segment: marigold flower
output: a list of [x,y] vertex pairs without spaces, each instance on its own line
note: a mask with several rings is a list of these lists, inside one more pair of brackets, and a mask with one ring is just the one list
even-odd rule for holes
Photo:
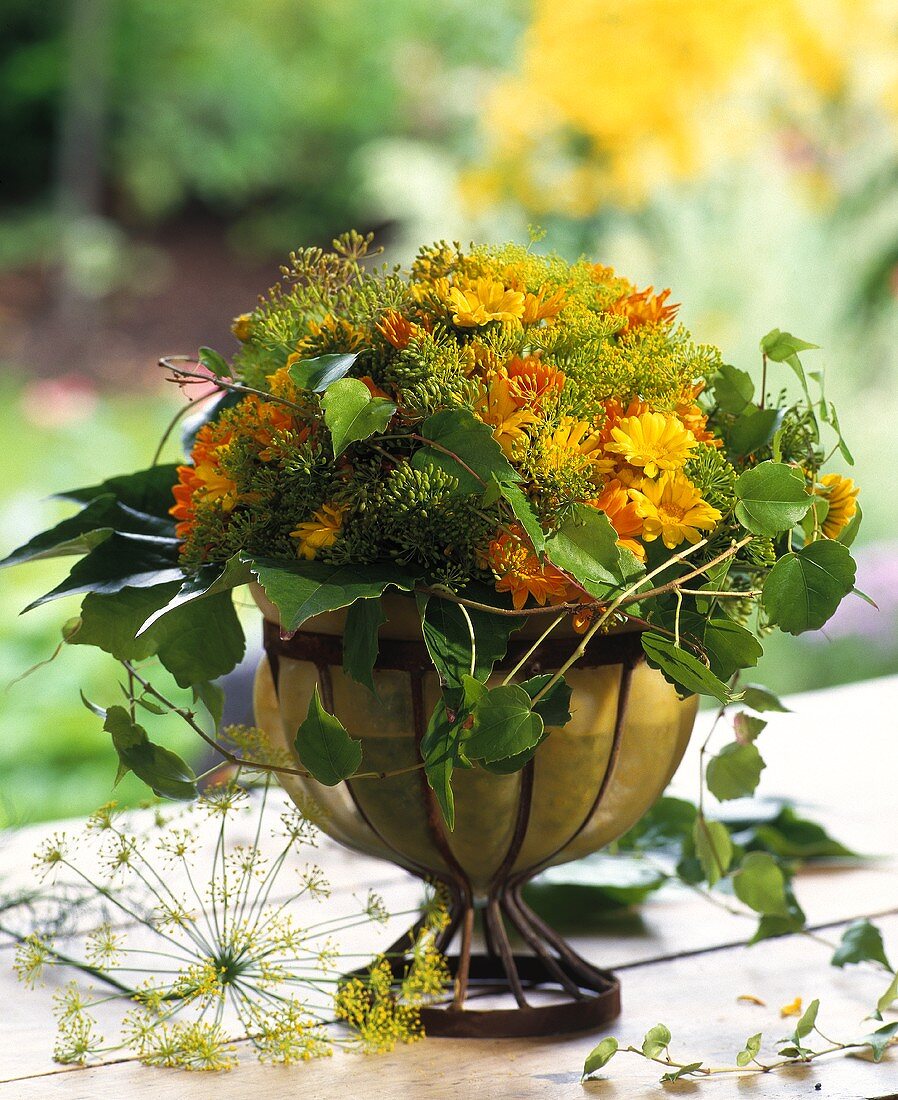
[[451,287],[449,291],[450,304],[453,310],[452,321],[460,327],[478,327],[493,321],[511,321],[522,318],[524,310],[524,293],[507,289],[503,283],[482,277],[471,283]]
[[565,374],[558,369],[542,362],[537,355],[522,357],[515,356],[506,364],[505,370],[510,382],[510,391],[514,399],[521,405],[537,405],[546,397],[557,395],[562,390],[565,380]]
[[627,462],[634,466],[642,467],[647,477],[653,478],[661,471],[671,470],[682,466],[696,442],[692,432],[684,428],[677,418],[656,412],[646,412],[638,416],[625,417],[618,425],[611,429],[612,441],[606,445],[606,450],[621,454]]
[[491,380],[487,389],[482,395],[476,406],[476,412],[482,420],[493,428],[493,436],[500,445],[506,457],[511,458],[518,442],[527,436],[526,428],[537,421],[536,415],[526,408],[522,408],[512,393],[509,380],[506,375],[499,373]]
[[823,536],[835,540],[857,513],[857,497],[860,491],[852,479],[843,477],[832,472],[819,479],[821,488],[815,491],[820,495],[825,495],[829,508],[822,525]]
[[645,548],[639,540],[643,529],[643,520],[638,511],[635,503],[631,498],[627,488],[618,479],[612,479],[605,486],[601,494],[589,504],[606,515],[619,536],[617,544],[628,549],[641,560],[645,559]]
[[679,303],[666,303],[671,292],[668,288],[658,294],[654,294],[654,288],[650,286],[642,291],[635,290],[611,305],[609,311],[626,319],[621,331],[625,332],[647,323],[666,325],[672,322],[679,307]]
[[610,460],[602,458],[601,438],[587,421],[564,417],[544,445],[540,464],[544,470],[559,470],[574,463],[581,472],[588,471],[592,475],[606,474],[612,464]]
[[417,326],[394,309],[388,309],[376,325],[377,329],[392,346],[400,350],[406,348],[417,331]]
[[345,509],[337,505],[326,503],[313,513],[313,518],[301,523],[290,533],[291,537],[297,540],[297,556],[310,560],[316,557],[319,550],[328,548],[336,542],[342,529]]
[[325,347],[343,352],[352,352],[363,346],[367,339],[365,331],[348,321],[328,313],[320,322],[312,319],[308,323],[308,335],[297,343],[296,352],[301,359],[308,354],[317,354]]
[[677,416],[685,428],[691,431],[697,442],[720,448],[723,446],[723,441],[707,428],[707,416],[695,400],[705,387],[703,381],[693,386],[676,405],[675,410]]
[[644,541],[653,541],[660,536],[667,549],[673,549],[685,540],[693,544],[700,540],[700,530],[711,531],[721,519],[721,513],[703,500],[698,489],[681,473],[665,473],[656,482],[646,478],[640,489],[630,489],[629,493],[643,522],[642,537]]
[[541,562],[531,547],[525,541],[522,529],[515,525],[510,529],[499,534],[489,545],[486,557],[489,566],[497,577],[496,590],[500,592],[511,592],[514,609],[521,610],[530,596],[540,605],[566,602],[570,586],[568,580],[561,572],[549,563]]
[[526,325],[535,324],[542,320],[554,320],[565,306],[566,294],[564,288],[559,288],[546,298],[547,287],[542,286],[536,294],[530,293],[525,294],[522,322]]

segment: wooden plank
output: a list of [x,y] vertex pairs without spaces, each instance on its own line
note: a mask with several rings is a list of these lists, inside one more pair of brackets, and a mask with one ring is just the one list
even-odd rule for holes
[[[640,1100],[664,1095],[657,1082],[662,1069],[631,1055],[619,1055],[607,1069],[606,1079],[582,1086],[578,1080],[583,1061],[598,1036],[550,1040],[428,1040],[378,1056],[336,1055],[332,1058],[288,1068],[262,1066],[250,1059],[233,1072],[214,1076],[148,1069],[131,1062],[15,1080],[0,1086],[0,1100],[93,1100],[98,1096],[187,1100],[214,1092],[217,1100],[236,1100],[257,1092],[268,1100],[292,1100],[298,1093],[308,1100],[358,1095],[361,1089],[373,1096],[456,1100],[458,1096],[518,1099],[597,1096],[607,1100]],[[624,1042],[638,1045],[647,1029],[662,1020],[674,1030],[673,1056],[729,1065],[749,1034],[761,1031],[771,1039],[788,1034],[794,1023],[780,1018],[779,1008],[797,996],[821,999],[820,1025],[824,1032],[838,1036],[864,1034],[855,1027],[882,990],[884,977],[862,967],[836,971],[828,965],[827,950],[805,937],[791,937],[766,944],[762,950],[718,949],[692,959],[671,959],[624,972],[624,1013],[610,1030]],[[893,1051],[879,1067],[854,1056],[738,1082],[727,1076],[679,1086],[669,1094],[699,1095],[721,1100],[743,1095],[765,1100],[795,1100],[815,1095],[818,1082],[823,1095],[848,1100],[896,1096],[898,1059]],[[898,938],[897,916],[882,922],[888,937]],[[739,995],[752,994],[767,1002],[764,1007],[738,1002]]]

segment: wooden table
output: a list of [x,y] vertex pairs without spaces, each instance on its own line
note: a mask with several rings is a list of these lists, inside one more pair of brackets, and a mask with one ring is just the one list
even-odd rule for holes
[[[0,1100],[76,1100],[109,1096],[128,1098],[263,1098],[398,1097],[597,1097],[619,1100],[675,1094],[721,1098],[837,1097],[841,1099],[898,1097],[898,1055],[893,1050],[878,1067],[853,1056],[747,1079],[716,1078],[664,1087],[658,1084],[660,1069],[630,1055],[616,1057],[603,1080],[580,1084],[582,1062],[599,1035],[547,1040],[426,1040],[381,1056],[343,1055],[287,1068],[260,1065],[250,1056],[233,1072],[213,1075],[146,1068],[126,1058],[87,1068],[62,1067],[51,1062],[54,1027],[49,1005],[53,984],[31,992],[19,985],[11,971],[12,945],[0,943]],[[797,997],[821,999],[820,1025],[825,1033],[850,1034],[884,988],[883,976],[863,967],[831,968],[828,948],[806,936],[793,936],[745,947],[754,925],[677,886],[666,887],[640,910],[608,925],[607,935],[570,937],[588,959],[619,972],[625,1009],[608,1033],[637,1046],[647,1028],[662,1020],[674,1030],[676,1055],[730,1064],[746,1037],[761,1030],[771,1040],[791,1032],[792,1022],[780,1019],[779,1008]],[[793,799],[847,845],[878,857],[860,867],[804,870],[796,888],[811,926],[836,941],[849,920],[874,914],[894,958],[898,955],[898,848],[895,799],[898,773],[898,676],[793,698],[793,714],[774,714],[762,738],[767,766],[760,792]],[[326,841],[318,854],[336,889],[330,905],[369,885],[381,891],[392,907],[402,907],[419,896],[419,885],[390,865],[362,859]],[[25,875],[30,853],[51,829],[41,826],[14,835],[0,851],[4,868]],[[695,796],[698,735],[673,785],[673,793]],[[764,1007],[737,999],[747,993],[762,1000]],[[709,718],[700,716],[699,734]]]

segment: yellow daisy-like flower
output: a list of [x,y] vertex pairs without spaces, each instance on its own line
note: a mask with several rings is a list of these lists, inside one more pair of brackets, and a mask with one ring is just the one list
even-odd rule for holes
[[647,478],[655,478],[659,472],[677,469],[683,465],[696,442],[693,432],[684,428],[678,418],[657,412],[646,412],[636,416],[625,417],[612,431],[612,441],[605,446],[608,451],[620,454],[630,465],[642,467]]
[[822,525],[822,531],[825,537],[835,540],[857,513],[857,498],[859,491],[853,480],[834,473],[826,475],[820,479],[829,507],[827,514]]
[[196,487],[194,491],[194,496],[196,500],[206,503],[217,501],[225,512],[230,512],[236,504],[236,483],[230,478],[225,475],[211,462],[201,462],[195,470]]
[[712,531],[721,518],[721,513],[703,500],[699,491],[685,476],[679,473],[665,473],[656,482],[646,478],[640,489],[630,489],[629,494],[636,506],[636,511],[643,521],[642,539],[650,543],[660,536],[667,549],[675,549],[684,539],[693,544],[700,540],[700,531]]
[[478,327],[493,321],[511,321],[522,318],[524,311],[525,296],[521,292],[509,290],[500,282],[482,277],[471,283],[458,287],[454,286],[449,289],[449,298],[453,313],[453,322],[460,327]]
[[564,417],[544,445],[541,464],[544,469],[559,470],[574,463],[580,472],[588,471],[592,474],[603,474],[608,472],[611,465],[610,460],[603,460],[601,454],[601,436],[593,430],[588,422],[570,417]]
[[559,288],[553,293],[547,297],[547,287],[542,286],[536,294],[527,293],[525,297],[522,320],[525,325],[535,324],[542,320],[554,320],[564,307],[566,296],[565,288]]
[[516,400],[508,377],[503,374],[497,374],[491,381],[476,406],[476,412],[482,420],[493,428],[493,436],[500,445],[506,457],[511,458],[518,442],[526,437],[526,428],[537,421],[535,414]]
[[233,319],[231,327],[231,331],[236,338],[242,342],[246,342],[250,334],[252,315],[249,313],[242,313]]
[[332,546],[336,541],[342,529],[344,509],[337,505],[325,504],[314,512],[312,519],[301,523],[289,534],[298,541],[297,556],[311,560],[315,558],[319,550]]

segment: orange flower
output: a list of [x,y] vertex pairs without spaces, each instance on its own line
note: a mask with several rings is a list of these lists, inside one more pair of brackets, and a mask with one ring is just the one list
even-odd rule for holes
[[547,396],[555,397],[562,389],[565,382],[565,374],[556,368],[542,362],[537,354],[522,358],[516,356],[509,361],[505,367],[510,383],[510,391],[513,399],[521,405],[537,405]]
[[500,445],[506,457],[512,458],[517,443],[526,437],[526,428],[537,421],[532,412],[521,407],[512,394],[509,380],[506,375],[499,373],[490,381],[488,389],[481,396],[476,407],[476,412],[482,420],[493,428],[493,436]]
[[707,416],[695,400],[703,390],[705,383],[701,381],[692,387],[675,407],[676,414],[685,428],[691,431],[697,442],[704,443],[717,448],[722,447],[723,441],[707,428]]
[[359,380],[367,387],[372,398],[377,398],[390,399],[388,394],[382,388],[377,385],[369,375],[364,375]]
[[417,332],[417,326],[394,309],[389,309],[384,314],[381,321],[376,324],[376,328],[392,346],[400,350],[406,348]]
[[530,293],[525,294],[522,322],[526,325],[535,324],[542,320],[554,320],[564,307],[566,294],[564,288],[559,288],[552,294],[546,297],[547,288],[543,285],[536,294]]
[[630,496],[626,487],[618,479],[613,479],[605,485],[602,493],[594,500],[587,503],[605,513],[618,535],[618,545],[628,549],[641,560],[645,559],[645,548],[639,540],[643,527],[643,520]]
[[821,478],[820,482],[829,506],[822,528],[823,536],[835,540],[857,512],[857,498],[859,491],[853,480],[834,473],[830,473]]
[[539,605],[564,603],[568,597],[570,585],[566,577],[551,564],[541,562],[531,547],[525,540],[523,530],[515,525],[507,531],[502,532],[488,545],[487,562],[497,578],[496,590],[500,592],[511,592],[514,609],[521,610],[531,596]]
[[640,325],[649,323],[666,325],[672,322],[679,307],[678,303],[668,305],[667,300],[671,292],[669,288],[658,294],[654,294],[654,288],[650,286],[642,291],[635,290],[610,306],[609,312],[622,316],[626,320],[620,331],[626,332]]

